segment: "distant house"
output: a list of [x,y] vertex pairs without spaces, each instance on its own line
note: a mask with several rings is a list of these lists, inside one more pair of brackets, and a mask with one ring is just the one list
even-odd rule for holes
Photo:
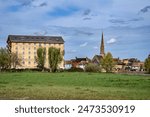
[[100,61],[101,61],[103,57],[100,55],[95,55],[92,60],[92,64],[93,63],[97,65],[100,65]]
[[125,63],[121,60],[118,58],[113,58],[113,60],[115,64],[114,68],[114,72],[118,72],[123,70],[125,65]]
[[122,62],[126,65],[130,64],[129,63],[129,59],[123,59],[123,61]]
[[144,71],[144,62],[133,62],[131,68],[132,71]]
[[65,69],[69,69],[72,68],[72,61],[70,60],[66,60],[65,63]]
[[86,64],[88,64],[90,61],[90,59],[86,57],[84,58],[79,58],[75,57],[77,58],[71,60],[72,62],[72,67],[75,68],[80,68],[84,69]]

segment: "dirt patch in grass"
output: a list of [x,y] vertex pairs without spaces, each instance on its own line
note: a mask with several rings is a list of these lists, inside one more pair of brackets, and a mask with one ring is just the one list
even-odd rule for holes
[[0,85],[0,88],[5,88],[7,86],[3,85]]
[[17,90],[24,90],[26,88],[22,87],[18,87]]
[[82,89],[79,87],[75,87],[75,89],[80,90],[78,89]]
[[26,86],[30,87],[34,86],[32,84],[27,84]]
[[9,84],[9,82],[1,81],[0,80],[0,84]]
[[48,86],[53,86],[53,84],[48,84]]

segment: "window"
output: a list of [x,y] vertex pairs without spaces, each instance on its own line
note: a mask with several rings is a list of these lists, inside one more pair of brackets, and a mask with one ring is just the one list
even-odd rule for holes
[[29,50],[28,54],[32,53],[30,52]]
[[28,58],[30,59],[30,55]]
[[18,47],[16,47],[16,50],[18,50]]
[[28,64],[32,63],[30,62],[29,60]]
[[30,50],[30,47],[27,49]]
[[24,60],[22,63],[23,64],[25,64]]
[[34,52],[34,55],[36,55],[36,52]]
[[34,47],[34,50],[36,50],[36,47]]
[[34,43],[34,46],[36,46],[36,43]]

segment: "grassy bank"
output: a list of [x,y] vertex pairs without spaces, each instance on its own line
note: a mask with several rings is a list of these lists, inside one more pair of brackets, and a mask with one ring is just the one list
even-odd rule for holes
[[32,72],[34,73],[28,72],[24,72],[20,73],[0,73],[0,99],[150,99],[150,76],[142,76],[130,75],[116,74],[94,73],[64,73],[48,73]]

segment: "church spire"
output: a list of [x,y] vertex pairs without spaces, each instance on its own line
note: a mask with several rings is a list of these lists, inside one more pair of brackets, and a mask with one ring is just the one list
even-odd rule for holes
[[100,48],[100,54],[103,58],[105,54],[104,49],[104,40],[103,33],[102,31],[102,35]]

